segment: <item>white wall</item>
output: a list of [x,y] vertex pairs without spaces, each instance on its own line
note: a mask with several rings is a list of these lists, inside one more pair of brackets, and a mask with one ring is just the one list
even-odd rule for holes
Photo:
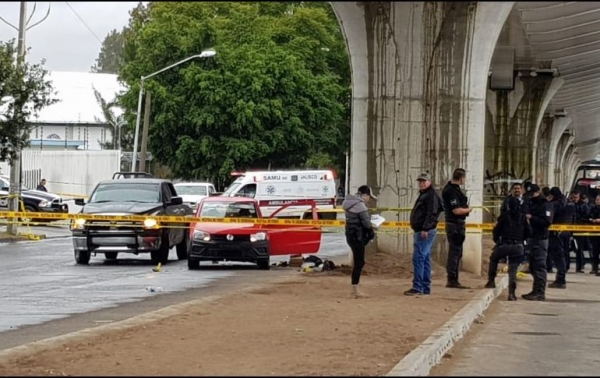
[[[89,195],[99,181],[111,179],[114,172],[118,170],[119,151],[113,150],[91,151],[57,151],[35,150],[23,150],[23,177],[29,172],[39,170],[39,175],[47,180],[47,188],[50,192],[63,194]],[[35,188],[31,183],[23,183],[28,186]]]

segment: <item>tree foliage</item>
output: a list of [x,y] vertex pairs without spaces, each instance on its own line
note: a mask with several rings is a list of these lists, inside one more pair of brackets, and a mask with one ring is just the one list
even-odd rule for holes
[[2,113],[0,117],[0,161],[11,160],[16,157],[16,151],[21,150],[29,144],[29,134],[33,126],[28,121],[34,119],[42,109],[56,102],[56,99],[51,98],[53,91],[51,82],[46,80],[47,72],[43,67],[44,61],[38,64],[31,64],[24,62],[17,70],[16,61],[17,51],[14,39],[7,42],[0,42],[0,108]]
[[122,31],[118,31],[115,29],[108,33],[103,42],[101,48],[101,50],[95,64],[91,68],[91,72],[96,73],[104,73],[117,74],[122,67],[123,61],[124,36],[126,32],[125,27]]
[[106,124],[111,136],[109,141],[99,143],[103,149],[117,149],[119,146],[118,139],[120,139],[120,147],[124,150],[132,149],[133,141],[133,136],[126,126],[124,116],[116,114],[114,109],[120,107],[118,100],[108,101],[102,97],[99,91],[93,88],[96,100],[102,112],[103,118],[95,117],[96,122]]
[[145,83],[146,90],[153,92],[149,148],[157,159],[185,179],[210,178],[216,181],[228,177],[231,170],[300,168],[325,162],[334,164],[337,169],[343,166],[349,142],[349,113],[350,75],[346,48],[337,21],[328,4],[295,2],[152,2],[145,6],[141,4],[131,12],[130,22],[125,34],[124,63],[120,76],[131,88],[121,99],[133,124],[140,78],[209,48],[217,50],[215,58],[197,59],[159,74]]

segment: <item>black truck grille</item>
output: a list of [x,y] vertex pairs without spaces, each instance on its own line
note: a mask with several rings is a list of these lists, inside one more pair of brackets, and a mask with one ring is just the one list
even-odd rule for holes
[[122,231],[133,230],[141,229],[143,227],[142,223],[138,222],[120,222],[98,221],[91,221],[87,226],[90,231],[118,230]]

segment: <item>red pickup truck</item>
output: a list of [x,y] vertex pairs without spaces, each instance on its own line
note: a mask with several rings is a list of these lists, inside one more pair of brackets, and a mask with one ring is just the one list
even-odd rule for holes
[[[321,240],[321,227],[304,225],[254,224],[253,219],[262,218],[258,201],[250,198],[217,196],[204,198],[198,206],[195,216],[203,218],[248,218],[248,223],[231,223],[199,222],[190,224],[189,234],[188,261],[188,269],[198,269],[201,261],[223,261],[252,262],[257,264],[259,268],[268,270],[270,266],[270,256],[305,254],[314,254],[319,251]],[[306,205],[311,206],[308,219],[318,220],[316,206],[313,201],[307,200]],[[285,205],[272,213],[269,218],[274,218],[290,205]]]

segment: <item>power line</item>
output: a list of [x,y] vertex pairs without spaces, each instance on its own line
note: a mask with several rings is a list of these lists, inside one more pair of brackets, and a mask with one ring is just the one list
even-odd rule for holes
[[102,46],[102,41],[94,32],[88,25],[75,10],[69,3],[70,2],[65,2],[66,4],[76,16],[84,25],[88,30],[95,38]]

